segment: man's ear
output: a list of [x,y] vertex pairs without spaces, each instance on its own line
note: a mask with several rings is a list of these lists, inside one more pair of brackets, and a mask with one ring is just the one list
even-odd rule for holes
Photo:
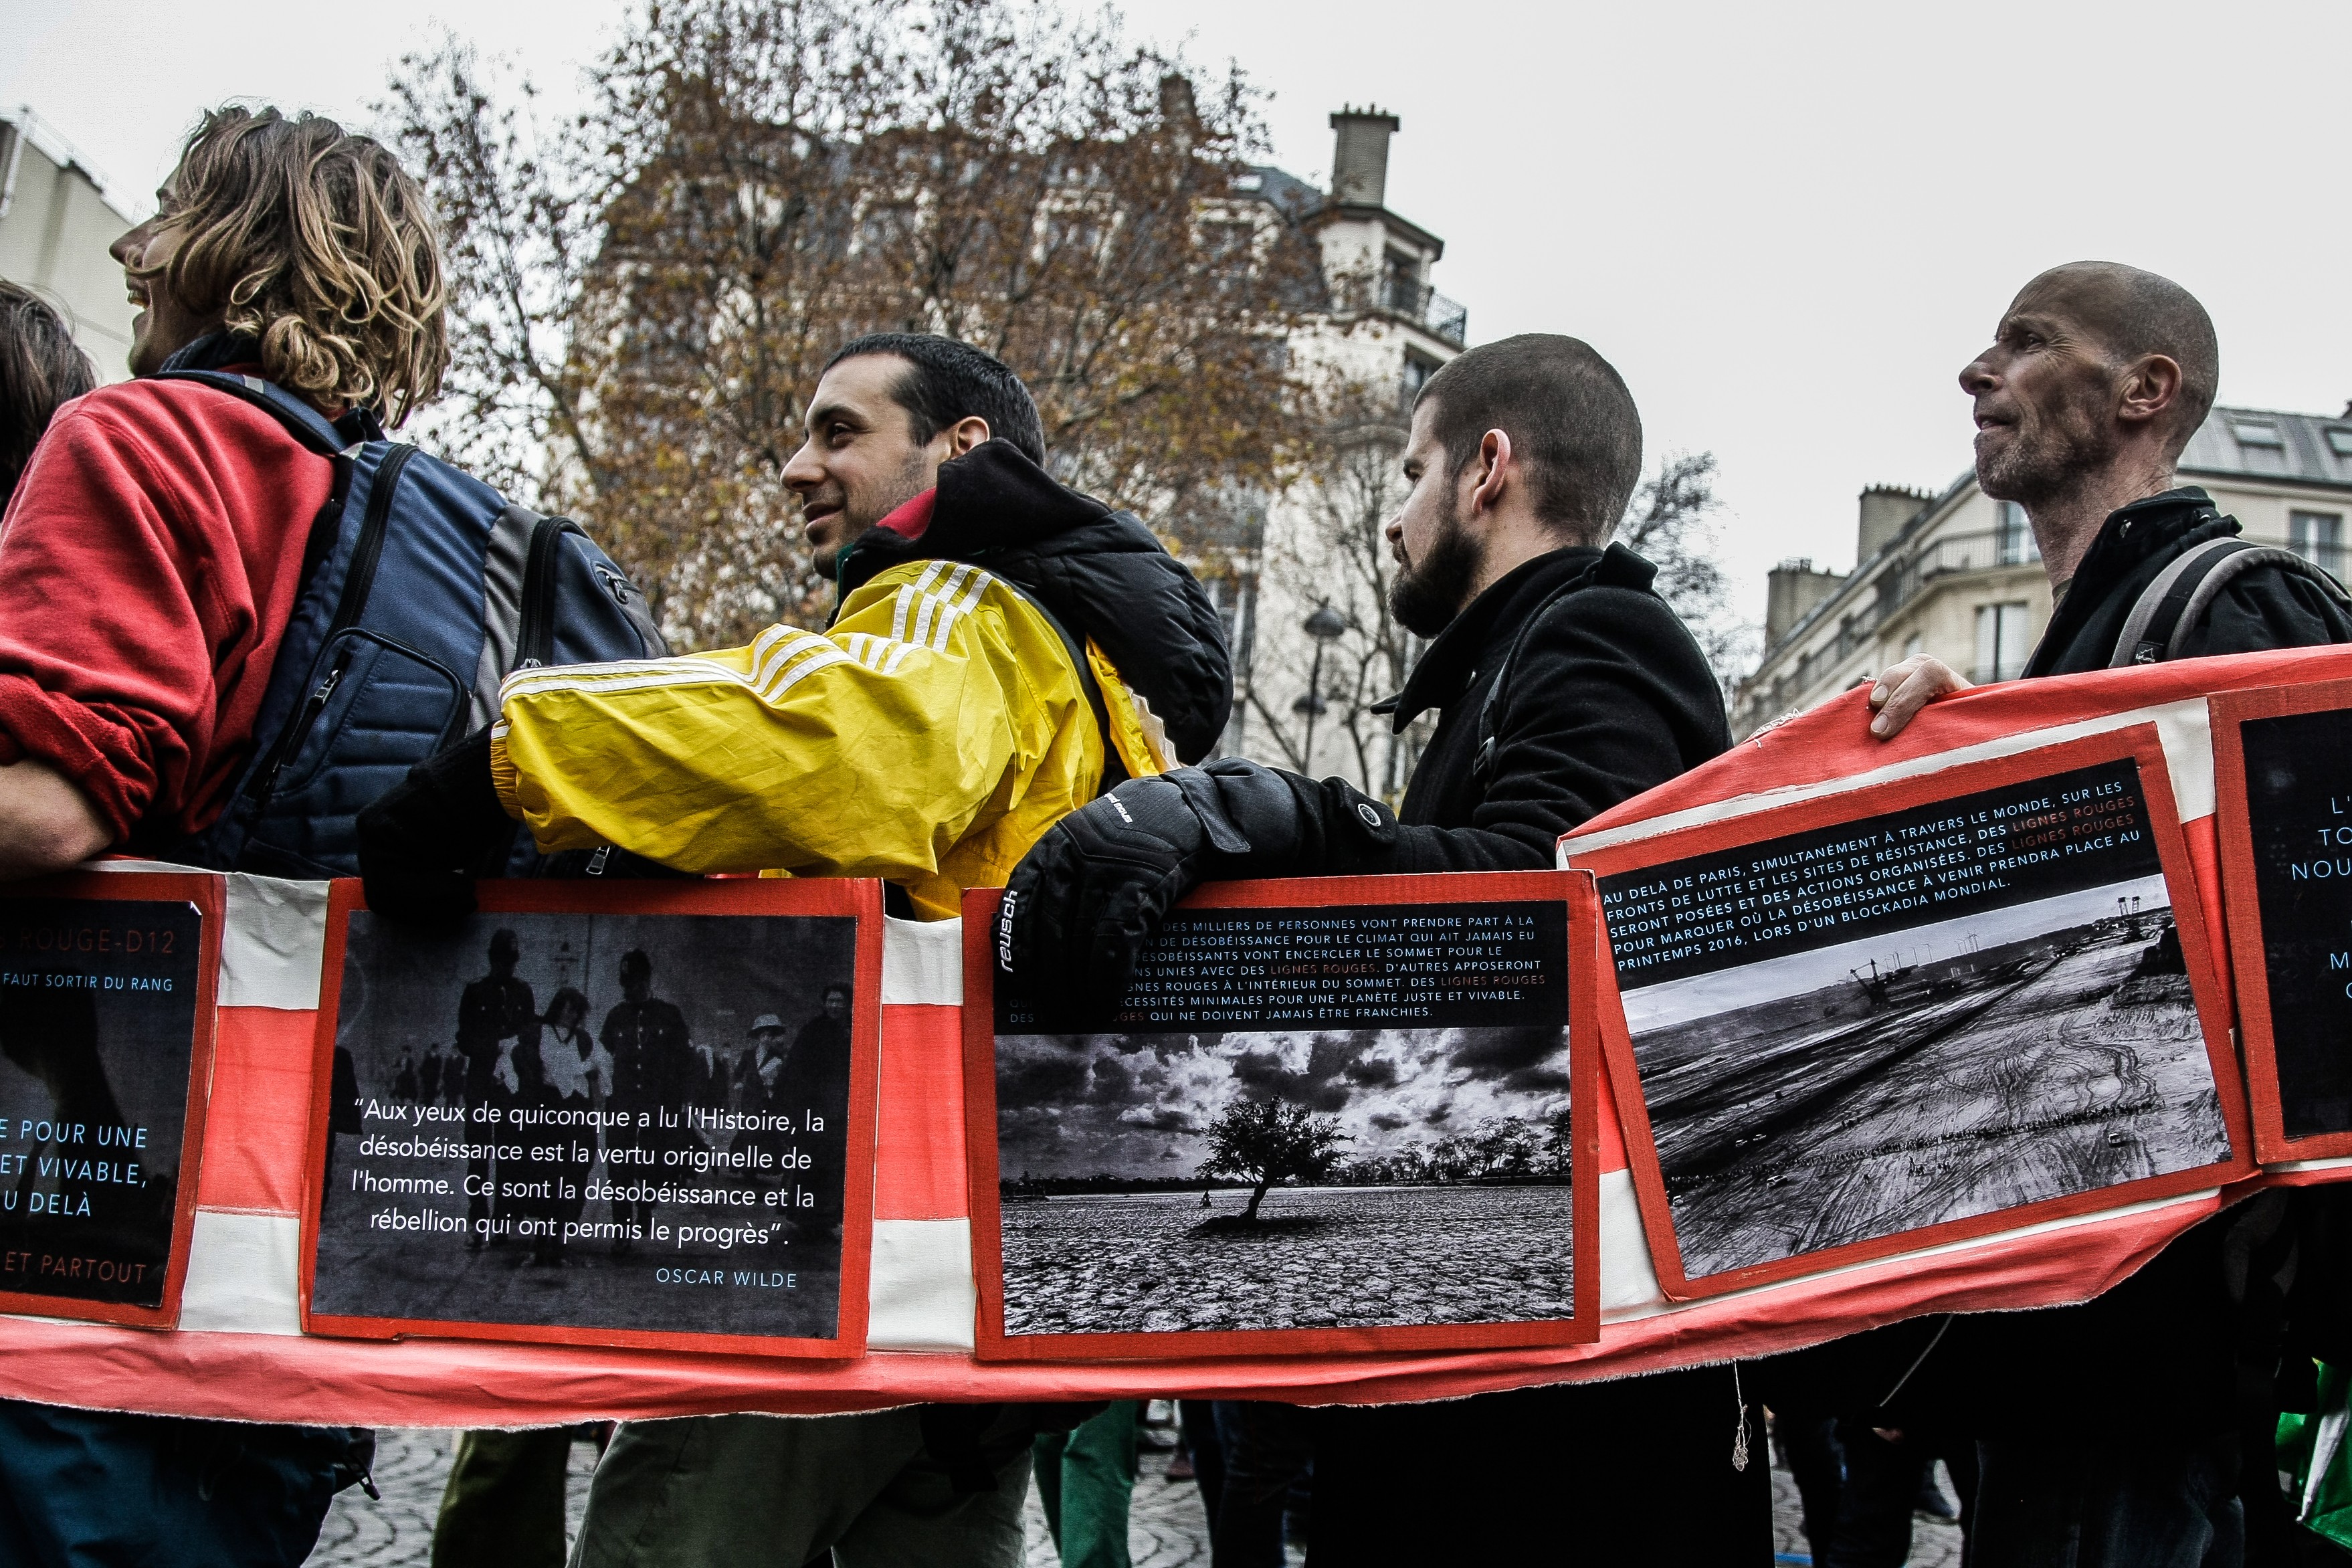
[[2177,403],[2182,384],[2182,371],[2178,362],[2164,354],[2146,354],[2126,371],[2118,390],[2117,417],[2128,424],[2139,424],[2159,418]]
[[968,416],[958,422],[945,433],[949,439],[948,458],[963,457],[991,437],[992,433],[986,420],[977,416]]
[[1474,468],[1477,480],[1472,493],[1470,510],[1474,516],[1480,511],[1492,511],[1499,506],[1511,478],[1511,442],[1507,432],[1496,427],[1484,433]]

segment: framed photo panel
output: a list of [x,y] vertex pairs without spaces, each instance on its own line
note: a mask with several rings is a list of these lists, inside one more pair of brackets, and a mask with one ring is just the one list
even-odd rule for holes
[[2152,726],[2138,727],[1693,826],[1575,857],[1597,876],[1614,980],[1600,986],[1603,1044],[1661,1283],[1679,1299],[1713,1294],[2049,1219],[2211,1186],[2252,1169],[2244,1095],[2163,754]]
[[371,914],[356,880],[332,887],[317,1045],[303,1320],[311,1332],[376,1338],[423,1335],[845,1358],[863,1353],[868,1298],[881,959],[881,885],[837,879],[719,881],[490,881],[478,884],[479,910],[452,931],[421,932]]
[[1211,885],[1181,903],[1142,955],[1123,1005],[1104,1033],[1043,1034],[1022,1005],[994,994],[990,931],[1001,894],[971,892],[965,901],[965,1092],[981,1358],[1004,1360],[1238,1355],[1570,1343],[1598,1338],[1596,1062],[1591,1013],[1569,989],[1570,943],[1595,931],[1591,879],[1571,872],[1302,879]]
[[174,1325],[187,1264],[215,1041],[223,903],[221,879],[200,872],[77,873],[14,885],[0,894],[0,1310],[155,1327]]
[[2352,1155],[2352,680],[2219,693],[2210,699],[2215,767],[2217,836],[2257,1155],[2265,1163]]

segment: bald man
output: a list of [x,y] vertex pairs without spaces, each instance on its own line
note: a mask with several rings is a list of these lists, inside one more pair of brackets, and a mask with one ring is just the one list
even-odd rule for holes
[[[2219,381],[2219,347],[2210,320],[2195,297],[2166,278],[2114,262],[2078,262],[2049,269],[2024,287],[1998,324],[1992,343],[1960,371],[1960,386],[1975,401],[1977,478],[1985,495],[2023,507],[2058,601],[2052,621],[2023,673],[2026,679],[2107,668],[2125,621],[2144,590],[2179,556],[2210,540],[2236,535],[2241,525],[2219,513],[2201,487],[2175,485],[2177,459],[2212,406]],[[2179,658],[2352,641],[2352,622],[2338,599],[2312,579],[2273,566],[2250,569],[2232,578],[2184,637]],[[1886,739],[1899,731],[1925,703],[1969,685],[1941,660],[1917,655],[1888,668],[1874,685],[1872,733]]]
[[[1860,1337],[1915,1365],[1899,1408],[1875,1419],[1974,1432],[1980,1470],[1969,1548],[1973,1568],[2225,1568],[2285,1559],[2294,1531],[2280,1506],[2270,1445],[2277,1410],[2263,1390],[2280,1347],[2237,1299],[2223,1254],[2261,1243],[2284,1254],[2279,1194],[2268,1211],[2241,1206],[2185,1235],[2125,1284],[2080,1308],[1933,1320]],[[2113,263],[2080,262],[2050,269],[2025,286],[1958,380],[1975,403],[1977,476],[1986,495],[2023,506],[2058,604],[2024,679],[2109,668],[2132,606],[2169,563],[2205,542],[2240,532],[2200,487],[2175,485],[2177,459],[2212,406],[2218,383],[2218,344],[2208,313],[2183,288],[2154,274]],[[2176,649],[2189,658],[2352,641],[2352,616],[2325,583],[2272,564],[2234,576]],[[1916,656],[1885,670],[1871,691],[1872,733],[1892,737],[1927,702],[1969,684],[1939,660]]]

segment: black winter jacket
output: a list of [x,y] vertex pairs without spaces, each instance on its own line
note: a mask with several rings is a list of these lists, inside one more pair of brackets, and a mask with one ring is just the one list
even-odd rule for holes
[[[2242,531],[2236,520],[2220,515],[2203,489],[2189,485],[2133,502],[2111,515],[2082,561],[2024,672],[2026,679],[2108,668],[2117,637],[2140,594],[2173,561],[2200,544]],[[2181,657],[2204,657],[2352,641],[2352,618],[2315,583],[2274,567],[2252,567],[2228,582],[2200,625],[2190,630]]]
[[1181,759],[1198,763],[1213,750],[1229,717],[1233,688],[1230,659],[1220,617],[1200,584],[1137,518],[1060,485],[1006,440],[992,439],[940,467],[931,522],[917,540],[875,528],[849,544],[836,562],[837,603],[881,571],[910,560],[943,559],[977,564],[1031,593],[1076,637],[1091,637],[1161,721]]
[[[1730,742],[1719,687],[1689,632],[1651,588],[1656,569],[1623,546],[1566,548],[1525,562],[1481,594],[1428,647],[1397,702],[1393,722],[1400,731],[1429,708],[1444,714],[1411,779],[1392,843],[1382,848],[1328,822],[1309,837],[1325,850],[1295,874],[1345,874],[1547,868],[1554,865],[1558,837],[1600,813],[1721,753]],[[1480,713],[1515,638],[1538,611],[1494,716],[1493,766],[1483,779],[1474,775]],[[1304,796],[1306,808],[1328,818],[1350,810],[1341,793],[1328,786]],[[1559,591],[1581,578],[1585,584],[1555,600]]]

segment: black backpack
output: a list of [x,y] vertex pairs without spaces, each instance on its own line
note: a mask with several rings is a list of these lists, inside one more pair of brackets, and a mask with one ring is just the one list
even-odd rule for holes
[[[261,379],[216,370],[166,368],[161,377],[198,383],[261,408],[334,467],[333,490],[309,531],[300,593],[270,674],[255,728],[256,750],[221,816],[205,831],[173,844],[144,847],[161,858],[299,879],[358,875],[355,816],[405,775],[411,767],[494,719],[499,682],[519,668],[661,658],[667,650],[638,589],[577,525],[509,503],[477,479],[408,445],[391,441],[365,410],[333,425],[303,400]],[[530,874],[539,859],[529,839],[518,835],[506,874]]]

